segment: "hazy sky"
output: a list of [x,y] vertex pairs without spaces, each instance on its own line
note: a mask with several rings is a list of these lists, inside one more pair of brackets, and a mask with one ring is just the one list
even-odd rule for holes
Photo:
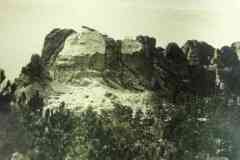
[[109,35],[115,38],[134,37],[140,34],[148,35],[156,37],[158,41],[158,45],[165,46],[169,41],[174,41],[182,45],[187,39],[195,39],[207,41],[215,46],[219,47],[226,44],[230,44],[234,41],[240,40],[240,0],[0,0],[0,57],[0,67],[5,69],[10,77],[12,78],[18,74],[22,66],[26,64],[33,53],[40,53],[44,38],[48,32],[57,27],[64,28],[72,28],[77,30],[83,25],[89,26]]

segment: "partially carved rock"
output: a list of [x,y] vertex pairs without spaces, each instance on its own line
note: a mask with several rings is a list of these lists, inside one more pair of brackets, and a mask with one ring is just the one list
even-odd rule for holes
[[[115,40],[87,26],[83,26],[82,31],[78,33],[70,29],[55,29],[46,36],[41,56],[34,55],[28,65],[24,67],[20,76],[16,81],[18,87],[18,91],[33,90],[41,90],[46,92],[46,87],[55,93],[45,94],[51,102],[54,99],[49,105],[53,104],[55,100],[60,98],[66,96],[63,100],[68,101],[68,97],[81,96],[73,90],[78,90],[84,94],[86,88],[90,93],[96,93],[95,97],[86,93],[84,100],[88,101],[92,98],[91,103],[85,102],[89,105],[102,105],[111,106],[111,102],[105,105],[106,99],[101,103],[93,104],[98,99],[102,99],[104,94],[110,90],[117,97],[121,97],[120,93],[128,92],[132,94],[138,94],[134,97],[139,97],[144,92],[151,93],[152,97],[161,95],[171,97],[174,102],[186,95],[190,95],[207,96],[216,94],[217,85],[216,81],[223,82],[227,84],[229,80],[224,79],[225,70],[231,68],[230,76],[232,80],[238,80],[238,62],[235,52],[239,47],[235,42],[231,48],[223,48],[221,52],[207,43],[194,40],[187,41],[181,49],[176,43],[169,43],[166,49],[156,46],[156,39],[148,36],[139,36],[134,39]],[[94,91],[98,86],[101,91]],[[139,98],[135,101],[141,101]],[[58,88],[65,88],[63,90]]]

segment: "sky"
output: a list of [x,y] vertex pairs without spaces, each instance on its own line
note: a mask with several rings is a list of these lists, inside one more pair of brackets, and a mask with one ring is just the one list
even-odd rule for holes
[[117,39],[121,39],[125,37],[134,38],[138,35],[148,35],[156,38],[159,46],[165,46],[170,42],[176,42],[181,46],[187,40],[192,39],[203,40],[217,47],[230,44],[235,41],[240,41],[240,0],[0,0],[0,68],[5,69],[9,78],[12,79],[18,75],[22,67],[28,63],[30,58],[33,53],[41,53],[44,38],[53,28],[71,28],[77,31],[84,25],[88,26]]

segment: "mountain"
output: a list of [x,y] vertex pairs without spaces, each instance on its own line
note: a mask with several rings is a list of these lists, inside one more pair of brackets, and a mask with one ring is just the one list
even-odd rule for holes
[[37,90],[43,96],[48,107],[52,108],[57,106],[64,101],[69,108],[82,109],[91,106],[96,109],[105,108],[111,108],[115,103],[119,103],[130,106],[134,108],[144,108],[153,105],[157,105],[160,96],[161,97],[175,103],[182,103],[188,100],[189,96],[197,96],[206,97],[224,93],[230,97],[236,97],[239,93],[239,66],[237,41],[231,47],[227,46],[220,49],[215,48],[205,42],[194,40],[188,40],[181,48],[174,42],[169,43],[165,49],[161,47],[156,46],[156,39],[152,37],[139,35],[134,39],[115,40],[107,35],[103,34],[96,30],[83,25],[81,32],[77,32],[71,29],[54,29],[46,36],[41,55],[36,54],[32,56],[29,64],[23,68],[19,77],[15,82],[17,85],[16,97],[20,97],[23,92],[30,98]]
[[[5,75],[4,70],[0,69],[0,111],[8,111],[12,107],[22,107],[23,114],[31,117],[31,110],[37,111],[38,107],[44,104],[46,111],[43,116],[37,112],[35,114],[40,117],[40,120],[48,119],[56,113],[71,116],[70,111],[72,113],[81,112],[87,108],[91,107],[95,111],[99,111],[103,109],[111,110],[110,114],[120,110],[127,106],[133,108],[126,111],[131,114],[130,118],[136,119],[140,123],[141,119],[137,119],[137,114],[145,115],[137,109],[144,111],[149,108],[153,110],[155,115],[163,115],[163,117],[154,117],[153,122],[148,122],[157,130],[157,141],[164,137],[172,144],[179,142],[180,146],[178,146],[180,150],[184,141],[189,139],[185,135],[194,131],[193,137],[203,136],[197,132],[201,125],[193,129],[190,127],[200,124],[207,124],[212,121],[208,116],[214,108],[204,100],[204,104],[212,109],[205,111],[206,107],[198,104],[189,107],[185,102],[191,102],[192,98],[199,97],[212,97],[216,96],[220,97],[219,101],[225,100],[223,105],[225,110],[223,110],[225,119],[221,119],[221,125],[225,125],[232,124],[227,119],[225,112],[229,112],[230,118],[233,118],[235,123],[236,116],[234,108],[228,109],[224,104],[235,103],[239,103],[240,83],[239,42],[235,42],[230,46],[224,46],[220,49],[216,48],[205,42],[194,40],[188,40],[182,47],[172,41],[164,48],[156,45],[156,38],[142,35],[138,36],[134,39],[129,39],[116,40],[96,30],[83,25],[81,32],[77,32],[71,29],[54,29],[46,36],[41,54],[33,54],[28,64],[22,68],[20,75],[14,82],[10,82]],[[0,148],[5,148],[5,146],[15,146],[22,149],[27,148],[15,143],[20,135],[24,137],[21,132],[17,133],[19,120],[15,112],[0,112],[3,115],[1,120],[3,128],[2,135],[6,132],[10,131],[10,136],[1,138]],[[13,147],[0,154],[8,156],[16,150]],[[63,102],[69,110],[65,113],[60,112]],[[35,121],[30,118],[28,122],[37,126],[39,121]],[[23,156],[18,153],[14,153],[12,157]],[[164,146],[168,148],[168,143],[162,142]],[[136,117],[132,116],[132,110],[136,113]],[[142,129],[148,133],[148,129],[143,127]],[[44,128],[44,132],[49,133],[48,129]],[[26,110],[25,106],[29,107],[30,111]],[[177,139],[182,136],[187,139]],[[204,110],[199,116],[195,115]],[[231,134],[236,131],[230,129]],[[14,140],[8,143],[9,138]],[[88,109],[86,113],[92,113]],[[146,111],[146,117],[150,115]],[[214,112],[213,116],[219,116]],[[214,140],[220,140],[216,136]],[[25,138],[19,138],[24,142]],[[88,117],[90,120],[95,117]],[[214,105],[219,105],[214,101]],[[146,118],[144,122],[150,120]],[[181,128],[182,124],[186,128]],[[132,123],[127,120],[126,123]],[[46,110],[49,108],[54,110]]]

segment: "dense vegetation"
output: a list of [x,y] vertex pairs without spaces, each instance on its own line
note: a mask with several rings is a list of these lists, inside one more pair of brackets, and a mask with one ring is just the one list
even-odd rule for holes
[[28,103],[27,107],[22,108],[19,116],[22,123],[28,136],[28,140],[32,142],[30,146],[32,150],[31,156],[33,160],[63,160],[67,159],[80,160],[155,160],[163,159],[170,160],[204,160],[209,156],[222,156],[227,157],[231,160],[238,160],[240,147],[240,139],[238,138],[240,117],[240,107],[236,104],[226,105],[224,99],[217,97],[204,99],[196,98],[183,105],[174,105],[163,103],[159,107],[150,108],[144,111],[134,111],[129,107],[116,104],[114,110],[104,110],[97,112],[90,108],[83,112],[77,113],[72,112],[66,109],[64,103],[60,106],[58,110],[46,110],[42,117],[42,110],[32,109],[39,104]]

